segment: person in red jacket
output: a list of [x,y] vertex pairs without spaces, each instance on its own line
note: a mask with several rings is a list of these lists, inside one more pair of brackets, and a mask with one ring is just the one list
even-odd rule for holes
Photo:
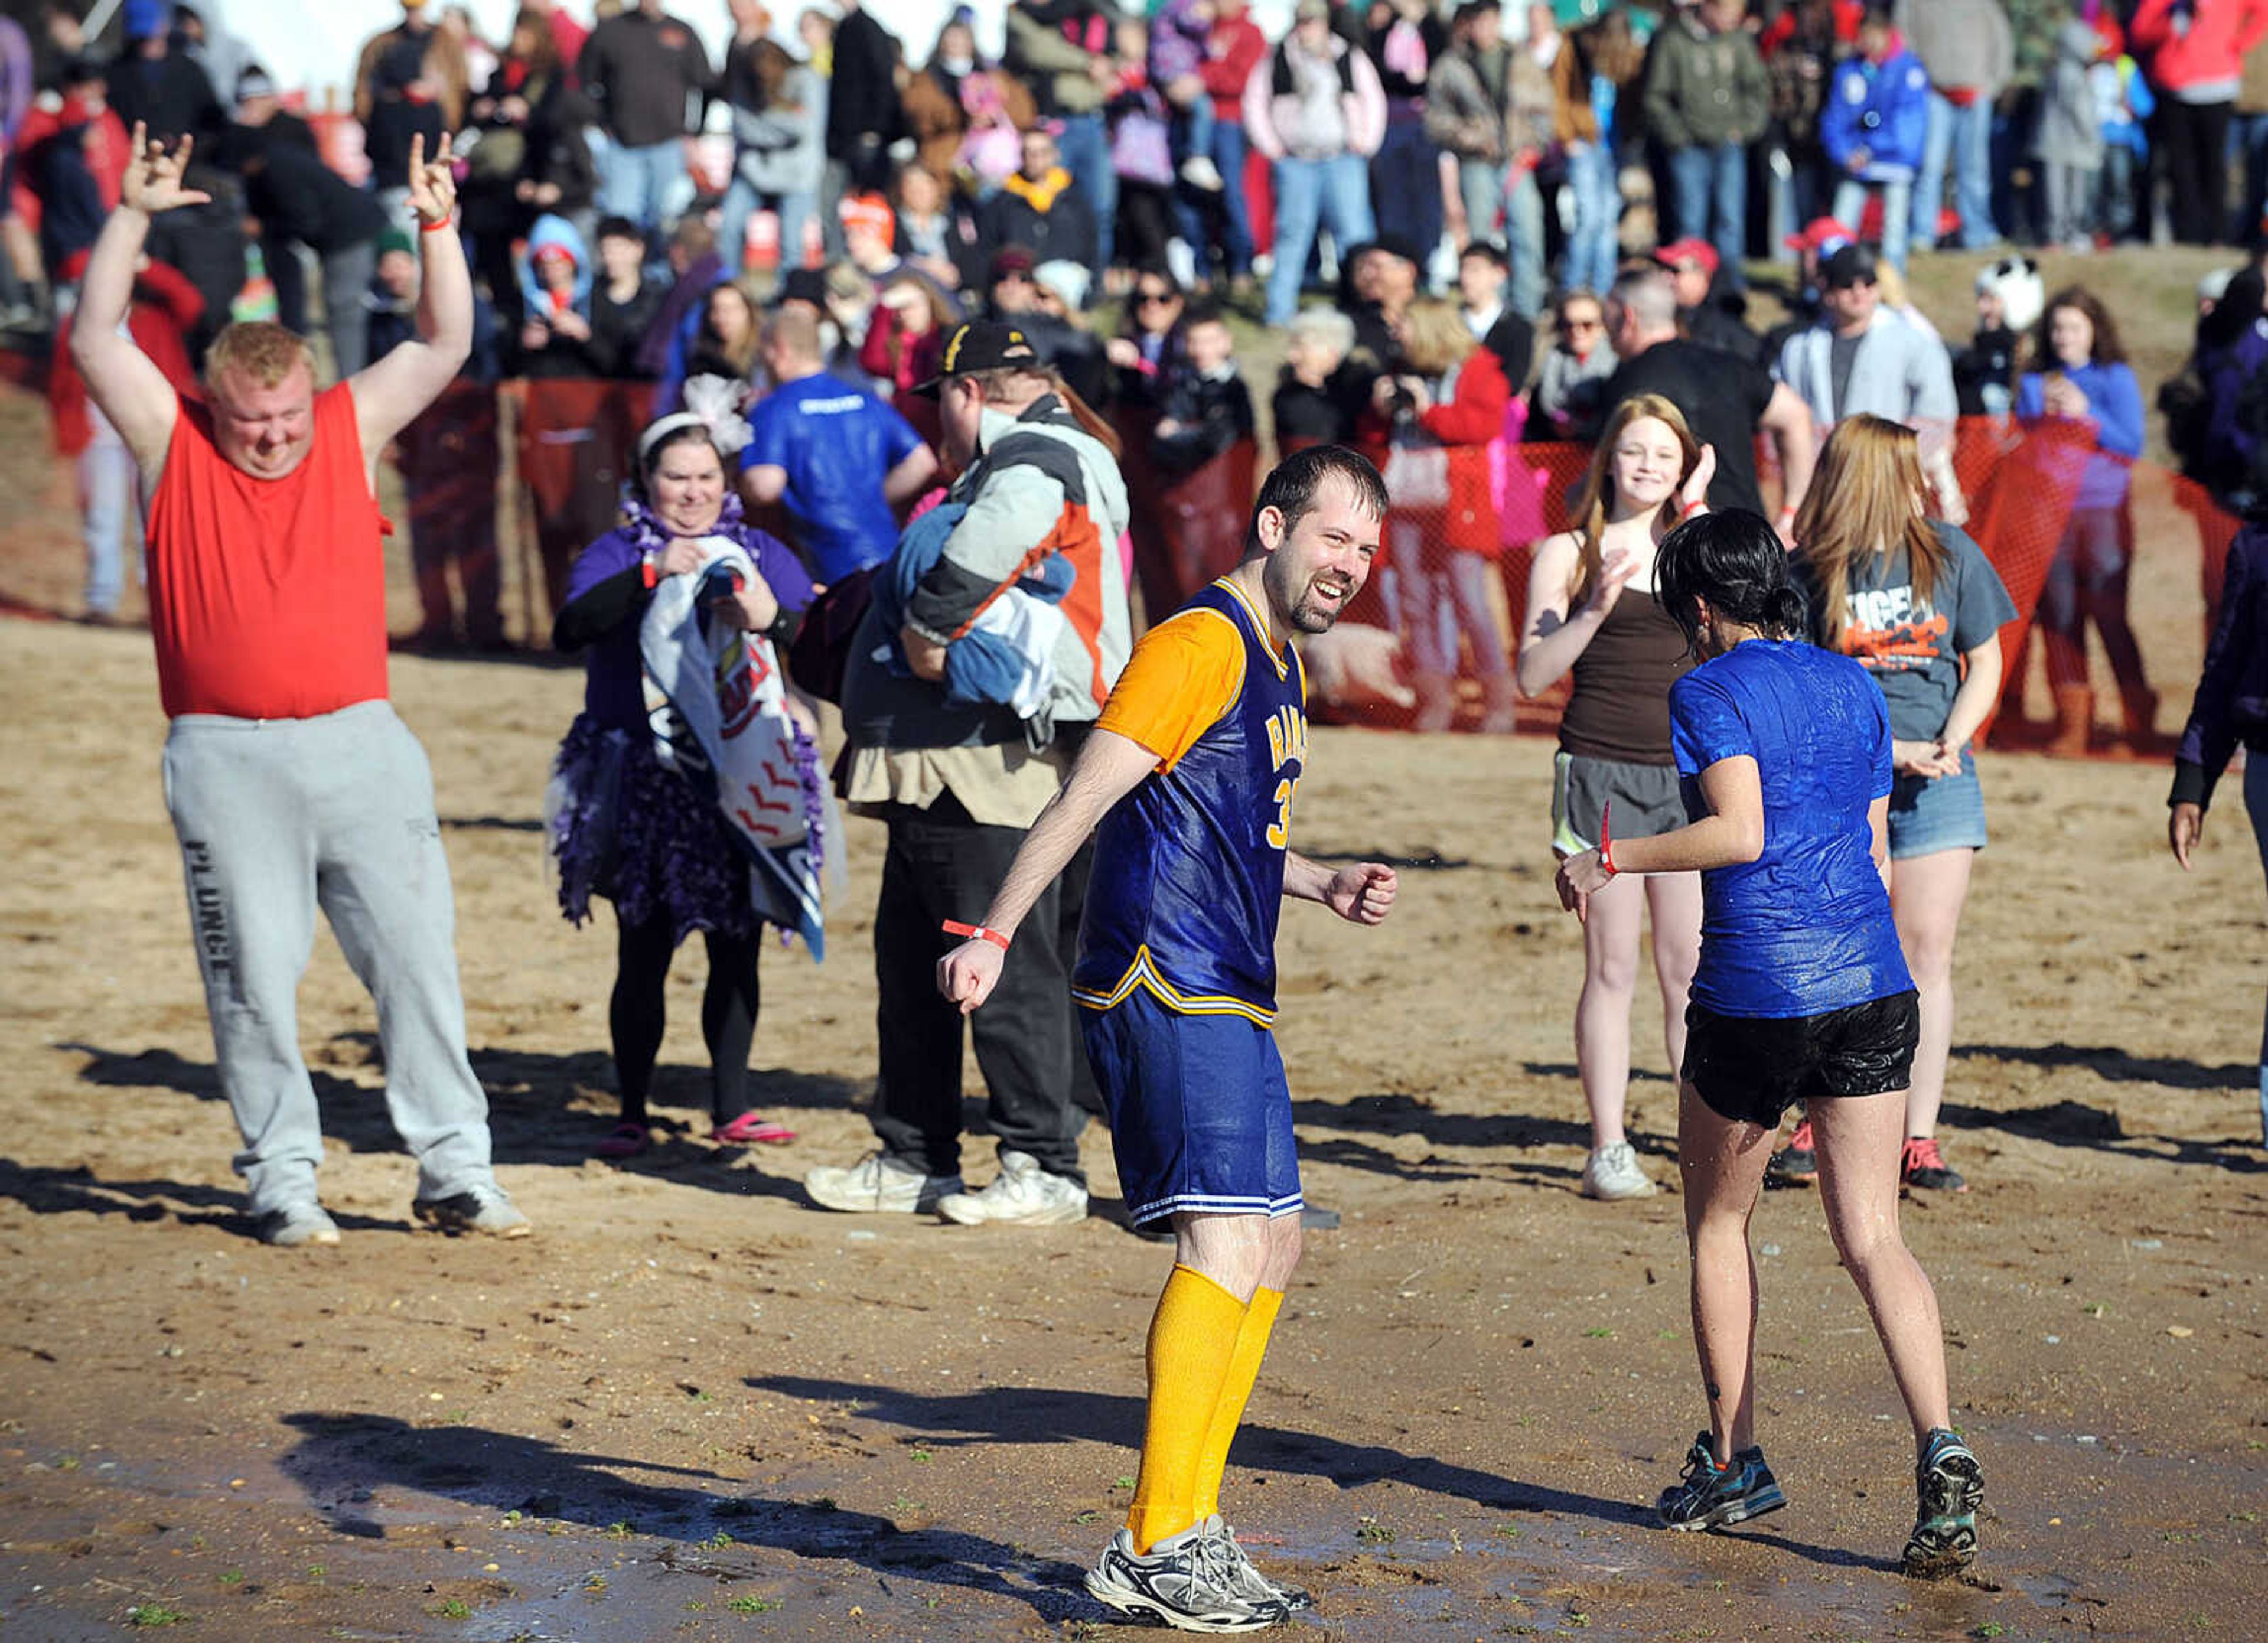
[[[76,143],[78,163],[92,175],[105,215],[117,209],[129,151],[126,127],[107,102],[107,80],[101,63],[90,57],[76,57],[63,65],[60,102],[43,98],[34,104],[18,132],[14,151],[12,213],[33,235],[40,232],[46,203],[42,181],[52,173],[47,147],[56,141]],[[42,237],[43,255],[52,245],[53,234]],[[52,262],[58,267],[64,259],[57,255]]]
[[2160,95],[2157,130],[2151,147],[2161,174],[2169,181],[2174,234],[2182,244],[2212,244],[2228,237],[2226,136],[2247,52],[2268,34],[2268,0],[2141,0],[2129,25],[2128,39]]
[[1511,733],[1517,693],[1488,586],[1501,545],[1491,483],[1489,443],[1501,436],[1512,390],[1496,355],[1474,338],[1455,301],[1429,298],[1412,303],[1395,330],[1406,371],[1380,377],[1364,426],[1365,443],[1387,447],[1383,469],[1392,505],[1387,521],[1388,604],[1398,607],[1420,702],[1414,728],[1428,732],[1448,729],[1455,713],[1454,689],[1462,641],[1484,690],[1484,733]]
[[[55,448],[75,462],[88,564],[83,620],[99,626],[114,624],[125,576],[121,539],[130,531],[139,578],[144,548],[142,509],[135,458],[118,431],[90,398],[83,375],[71,363],[69,348],[74,320],[65,318],[56,337],[48,386]],[[185,338],[202,317],[205,302],[193,284],[171,266],[144,257],[136,266],[125,326],[134,343],[178,392],[190,398],[200,397]],[[57,271],[63,283],[76,284],[85,273],[89,254],[81,252]]]
[[1268,48],[1268,41],[1248,15],[1247,0],[1212,0],[1213,21],[1199,74],[1214,114],[1206,152],[1226,185],[1217,193],[1182,188],[1175,191],[1180,238],[1193,251],[1198,265],[1192,270],[1177,270],[1176,280],[1186,285],[1198,283],[1190,274],[1210,280],[1211,255],[1218,250],[1225,275],[1241,298],[1249,286],[1254,248],[1249,204],[1244,190],[1247,139],[1242,122],[1242,99],[1246,85]]

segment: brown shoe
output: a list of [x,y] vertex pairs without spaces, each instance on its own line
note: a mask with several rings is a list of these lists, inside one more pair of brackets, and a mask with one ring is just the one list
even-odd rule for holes
[[2056,729],[2045,750],[2053,757],[2080,758],[2088,755],[2094,720],[2094,692],[2084,685],[2057,687],[2055,690]]

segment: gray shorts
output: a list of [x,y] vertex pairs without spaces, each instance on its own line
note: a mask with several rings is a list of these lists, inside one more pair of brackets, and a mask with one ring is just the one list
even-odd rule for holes
[[1635,763],[1561,752],[1555,755],[1552,847],[1560,855],[1572,855],[1597,846],[1604,806],[1613,804],[1613,833],[1618,839],[1652,836],[1684,826],[1689,822],[1675,766]]

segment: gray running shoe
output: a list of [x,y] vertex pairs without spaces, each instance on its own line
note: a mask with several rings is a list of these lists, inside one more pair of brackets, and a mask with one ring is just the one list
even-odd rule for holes
[[533,1232],[532,1223],[511,1202],[500,1190],[470,1190],[440,1198],[414,1200],[412,1209],[416,1219],[438,1230],[453,1234],[470,1232],[512,1239],[525,1237]]
[[1068,1225],[1082,1221],[1087,1214],[1088,1196],[1083,1184],[1045,1170],[1035,1157],[1010,1148],[1001,1153],[999,1175],[992,1183],[979,1192],[957,1191],[945,1196],[936,1204],[939,1213],[950,1221],[968,1226],[994,1223],[1035,1226]]
[[256,1218],[257,1231],[262,1241],[273,1247],[336,1246],[342,1241],[338,1227],[319,1205],[306,1202],[265,1212]]
[[1940,1427],[1929,1435],[1917,1474],[1918,1504],[1916,1525],[1902,1554],[1902,1567],[1908,1575],[1926,1580],[1955,1575],[1975,1560],[1977,1551],[1975,1515],[1983,1494],[1981,1466],[1961,1436]]
[[806,1193],[821,1207],[847,1212],[913,1212],[934,1209],[942,1197],[961,1191],[961,1176],[930,1176],[877,1150],[850,1167],[818,1167],[805,1176]]
[[1232,1633],[1256,1631],[1285,1619],[1289,1610],[1280,1600],[1253,1603],[1229,1590],[1219,1552],[1203,1524],[1157,1543],[1147,1554],[1136,1553],[1130,1532],[1122,1529],[1114,1536],[1084,1583],[1092,1596],[1121,1613],[1147,1617],[1180,1630],[1210,1633]]
[[1206,1518],[1198,1527],[1213,1544],[1213,1553],[1230,1591],[1240,1599],[1256,1606],[1277,1602],[1293,1613],[1313,1609],[1313,1595],[1305,1588],[1276,1580],[1256,1568],[1233,1532],[1222,1517],[1217,1514]]

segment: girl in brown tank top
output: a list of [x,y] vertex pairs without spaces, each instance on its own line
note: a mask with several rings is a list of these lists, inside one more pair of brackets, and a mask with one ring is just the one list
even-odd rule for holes
[[[1561,723],[1555,786],[1555,854],[1565,856],[1597,844],[1609,804],[1616,836],[1640,837],[1683,825],[1670,742],[1668,691],[1690,663],[1682,635],[1653,594],[1656,546],[1680,518],[1703,510],[1715,453],[1696,443],[1678,409],[1662,396],[1643,394],[1623,402],[1608,419],[1573,507],[1576,528],[1545,540],[1534,557],[1516,677],[1521,693],[1533,698],[1571,674],[1574,687]],[[1594,900],[1584,931],[1586,974],[1575,1011],[1578,1065],[1592,1124],[1592,1148],[1581,1182],[1586,1195],[1610,1199],[1648,1196],[1655,1188],[1638,1166],[1624,1127],[1631,1054],[1630,1025],[1642,925],[1651,912],[1654,963],[1662,995],[1668,1065],[1675,1077],[1683,1064],[1686,995],[1698,956],[1702,899],[1698,874],[1679,873],[1609,882]]]

